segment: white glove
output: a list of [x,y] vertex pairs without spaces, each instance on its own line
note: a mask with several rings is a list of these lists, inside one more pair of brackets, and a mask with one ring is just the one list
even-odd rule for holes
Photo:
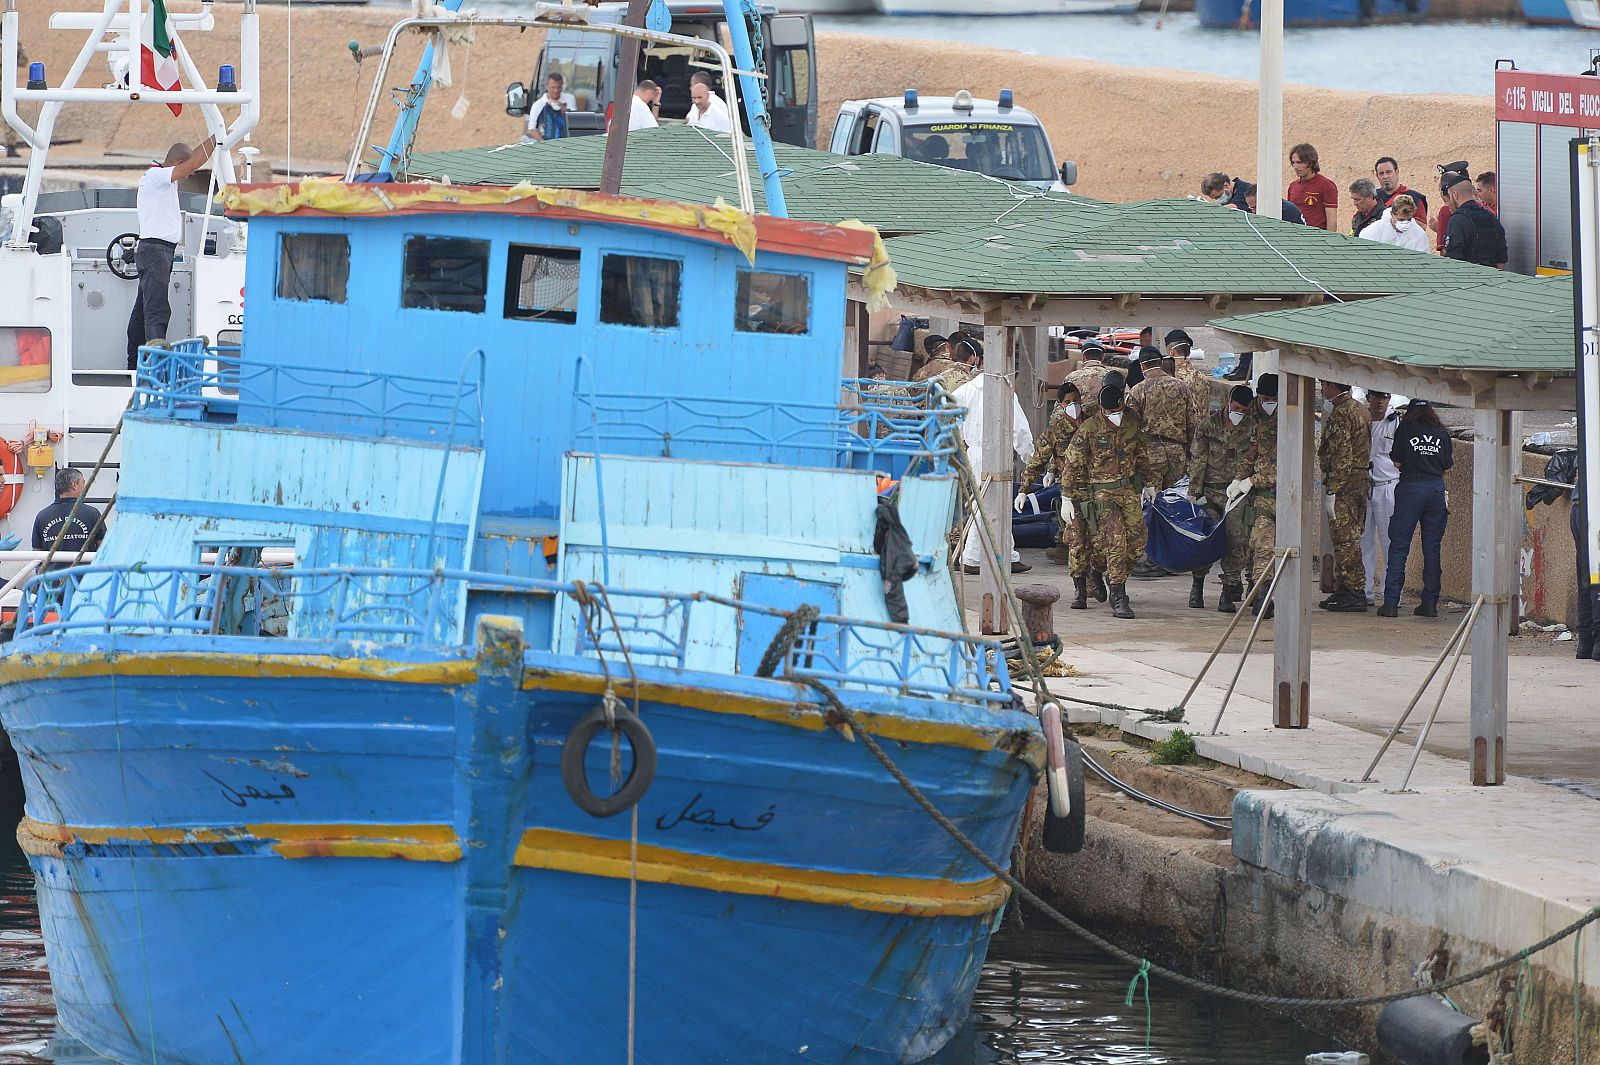
[[1076,507],[1071,499],[1064,496],[1060,499],[1061,507],[1061,516],[1063,521],[1067,522],[1071,522],[1075,520],[1077,515]]
[[1157,495],[1158,490],[1152,486],[1147,486],[1142,491],[1141,495],[1142,501],[1149,502],[1153,502]]
[[1014,497],[1013,504],[1013,508],[1015,512],[1020,514],[1025,510],[1028,500],[1028,493],[1024,492],[1020,492]]
[[1056,477],[1053,471],[1046,470],[1042,480],[1042,486],[1047,489],[1056,483]]
[[1250,491],[1253,485],[1253,480],[1249,477],[1236,479],[1229,484],[1226,490],[1226,500],[1231,505],[1235,500],[1244,496]]

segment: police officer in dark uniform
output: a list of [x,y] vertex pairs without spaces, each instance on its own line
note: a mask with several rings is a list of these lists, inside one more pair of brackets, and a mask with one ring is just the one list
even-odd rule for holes
[[1504,229],[1498,218],[1478,201],[1473,183],[1464,172],[1446,171],[1441,183],[1452,209],[1443,252],[1450,258],[1503,269],[1508,261],[1508,247]]

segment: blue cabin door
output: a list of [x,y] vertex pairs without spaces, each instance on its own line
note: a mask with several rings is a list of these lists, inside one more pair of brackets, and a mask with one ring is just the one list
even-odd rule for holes
[[[807,604],[817,607],[821,614],[837,616],[840,612],[840,584],[769,574],[748,572],[741,575],[739,597],[749,603],[790,611]],[[741,611],[736,671],[741,674],[754,675],[766,651],[782,626],[784,619],[766,614]]]

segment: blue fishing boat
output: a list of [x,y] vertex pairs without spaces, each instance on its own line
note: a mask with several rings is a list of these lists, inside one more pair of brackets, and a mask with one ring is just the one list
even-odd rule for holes
[[[1284,0],[1284,22],[1286,26],[1337,25],[1377,22],[1421,21],[1426,19],[1429,0]],[[1203,27],[1225,29],[1252,29],[1259,26],[1260,0],[1196,0],[1195,8],[1200,23]]]
[[142,350],[135,399],[124,421],[117,520],[93,564],[41,574],[26,586],[15,639],[0,658],[0,714],[21,756],[28,811],[18,835],[33,868],[60,1025],[94,1050],[120,1062],[914,1062],[935,1053],[963,1021],[1007,887],[914,801],[864,742],[878,740],[910,781],[997,865],[1005,866],[1045,750],[1038,718],[1020,710],[998,642],[965,634],[947,566],[960,413],[936,387],[841,378],[846,270],[883,274],[875,233],[711,208],[552,190],[309,181],[228,189],[229,214],[251,225],[245,275],[251,324],[240,348],[193,341]]

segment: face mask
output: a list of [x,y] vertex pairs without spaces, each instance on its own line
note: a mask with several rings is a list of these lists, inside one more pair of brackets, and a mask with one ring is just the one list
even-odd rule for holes
[[1273,414],[1277,406],[1277,402],[1275,401],[1262,401],[1262,407],[1265,413],[1269,415]]
[[1236,426],[1242,422],[1243,416],[1243,412],[1235,411],[1228,411],[1228,418],[1231,423]]
[[1123,411],[1116,411],[1112,412],[1108,411],[1106,414],[1107,418],[1113,426],[1121,426],[1123,415]]
[[1080,410],[1080,405],[1075,401],[1068,403],[1065,408],[1068,417],[1075,419],[1079,418]]
[[1393,225],[1397,232],[1404,232],[1410,226],[1410,220],[1406,219],[1393,219]]

